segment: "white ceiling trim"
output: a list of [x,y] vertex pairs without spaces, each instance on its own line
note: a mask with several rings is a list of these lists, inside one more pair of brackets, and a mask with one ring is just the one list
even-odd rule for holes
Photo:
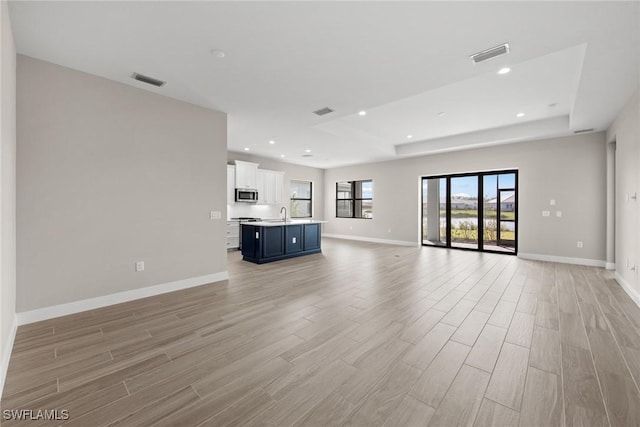
[[520,142],[570,134],[568,116],[558,117],[479,131],[433,139],[426,141],[418,141],[411,143],[396,145],[395,150],[397,156],[410,156],[441,153],[497,145]]

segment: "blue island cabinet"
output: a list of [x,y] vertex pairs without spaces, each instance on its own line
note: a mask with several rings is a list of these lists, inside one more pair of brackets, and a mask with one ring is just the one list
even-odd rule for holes
[[242,254],[244,260],[260,264],[310,254],[321,252],[321,232],[320,223],[292,223],[294,224],[271,225],[266,226],[247,224],[242,224]]

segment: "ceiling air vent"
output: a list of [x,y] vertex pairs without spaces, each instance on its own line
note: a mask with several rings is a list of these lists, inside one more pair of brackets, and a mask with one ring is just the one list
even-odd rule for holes
[[476,53],[470,56],[474,64],[477,64],[484,61],[509,53],[509,43],[504,43],[504,44],[490,48],[486,50]]
[[574,134],[578,134],[592,132],[595,130],[592,128],[588,128],[590,129],[583,129],[574,131]]
[[156,86],[156,87],[160,87],[165,86],[166,82],[147,76],[137,73],[133,73],[132,78],[139,81]]
[[300,157],[306,158],[313,157],[313,154],[304,154]]
[[319,116],[322,116],[330,113],[335,111],[328,107],[323,107],[325,108],[322,108],[313,112],[315,114]]

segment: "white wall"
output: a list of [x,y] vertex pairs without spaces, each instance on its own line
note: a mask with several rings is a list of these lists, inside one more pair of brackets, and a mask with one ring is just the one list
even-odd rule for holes
[[[640,265],[640,199],[640,139],[640,92],[636,92],[631,98],[607,132],[607,141],[616,143],[615,162],[615,246],[616,278],[628,289],[635,293],[636,300],[640,306],[640,282],[637,268],[631,271],[631,267]],[[634,193],[638,195],[635,200],[626,197]]]
[[[210,221],[210,210],[226,211],[226,115],[74,70],[20,55],[18,59],[17,164],[17,312],[21,312],[219,273],[226,272],[226,226],[224,221]],[[135,273],[135,261],[145,261],[145,272]]]
[[[605,261],[606,179],[605,135],[601,132],[591,134],[520,143],[339,168],[325,170],[325,185],[327,189],[325,204],[325,233],[419,243],[419,210],[420,176],[517,168],[519,171],[519,253],[600,261]],[[335,182],[362,179],[374,179],[374,216],[372,220],[335,218]],[[542,210],[551,210],[552,217],[541,217]],[[585,244],[582,249],[577,249],[577,240]],[[557,209],[563,213],[561,218],[554,216]],[[550,206],[550,199],[556,199],[557,206]]]
[[[324,207],[324,169],[310,167],[283,162],[263,157],[230,151],[228,154],[228,163],[232,165],[234,160],[239,160],[258,163],[260,169],[276,170],[285,172],[284,179],[283,204],[289,211],[290,184],[291,180],[300,180],[312,182],[312,201],[313,217],[316,219],[323,219],[325,214]],[[238,217],[279,218],[279,213],[281,206],[261,205],[256,205],[240,203],[228,206],[228,217]]]
[[15,331],[14,329],[16,298],[16,55],[8,9],[6,0],[0,3],[0,44],[1,48],[0,67],[0,183],[0,334],[0,394],[1,396]]

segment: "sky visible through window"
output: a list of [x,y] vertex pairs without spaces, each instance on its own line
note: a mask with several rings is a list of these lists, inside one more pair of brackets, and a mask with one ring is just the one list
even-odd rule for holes
[[[478,190],[478,176],[464,176],[452,178],[452,196],[455,198],[477,198]],[[488,175],[484,176],[484,198],[496,198],[496,179],[499,179],[500,189],[515,188],[515,174],[511,173],[510,174]],[[440,179],[440,195],[446,194],[446,179]],[[423,190],[426,195],[427,189],[427,180],[423,181]],[[363,185],[363,192],[365,191]]]
[[373,198],[373,183],[370,181],[365,181],[363,182],[362,183],[362,198],[367,199]]

